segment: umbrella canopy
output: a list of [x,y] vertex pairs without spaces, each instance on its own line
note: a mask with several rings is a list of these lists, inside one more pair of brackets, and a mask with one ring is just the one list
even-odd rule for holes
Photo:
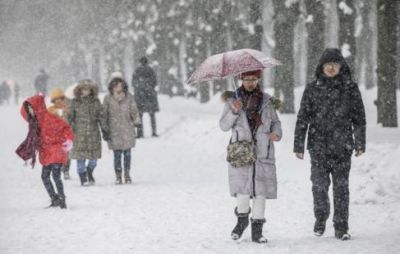
[[211,56],[206,59],[192,74],[186,83],[193,84],[197,82],[202,82],[226,78],[230,76],[235,76],[241,73],[249,71],[260,70],[273,67],[282,64],[277,60],[267,56],[261,51],[250,49],[241,49],[239,50],[231,51]]

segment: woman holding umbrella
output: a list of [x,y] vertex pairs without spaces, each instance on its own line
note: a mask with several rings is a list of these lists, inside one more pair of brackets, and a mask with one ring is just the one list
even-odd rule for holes
[[[230,194],[236,198],[237,204],[235,211],[238,221],[231,234],[233,240],[239,240],[249,224],[249,215],[252,214],[251,223],[252,235],[252,241],[259,243],[267,243],[267,239],[262,234],[263,225],[265,221],[265,199],[277,199],[277,183],[274,150],[274,143],[280,140],[282,136],[281,124],[276,111],[276,100],[271,96],[261,91],[259,84],[262,69],[274,67],[282,64],[277,60],[267,56],[262,52],[251,49],[240,49],[219,54],[208,57],[193,73],[189,79],[188,84],[226,78],[239,75],[242,84],[235,92],[225,93],[230,95],[226,100],[225,107],[220,122],[220,128],[224,131],[232,131],[232,136],[228,147],[229,179]],[[253,210],[250,209],[250,200],[252,200]]]
[[[256,157],[253,161],[244,165],[236,165],[231,163],[229,166],[229,185],[231,195],[236,198],[237,204],[235,211],[238,221],[231,234],[232,240],[239,240],[249,223],[249,215],[252,214],[251,223],[251,231],[252,241],[259,243],[267,243],[267,239],[262,234],[262,229],[265,222],[265,199],[276,199],[277,195],[277,185],[274,149],[274,143],[280,140],[282,136],[281,123],[275,110],[274,104],[272,96],[261,91],[258,84],[261,77],[261,70],[256,70],[243,73],[239,76],[242,82],[242,86],[237,89],[234,96],[227,99],[226,104],[220,122],[220,128],[224,131],[232,131],[231,142],[247,141],[253,143]],[[252,200],[253,209],[250,208],[250,200]]]

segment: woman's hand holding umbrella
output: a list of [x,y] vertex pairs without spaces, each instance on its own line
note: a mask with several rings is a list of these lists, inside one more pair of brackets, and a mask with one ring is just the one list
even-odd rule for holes
[[240,109],[241,109],[243,105],[241,101],[242,100],[234,100],[231,107],[232,109],[232,111],[234,114],[238,114]]

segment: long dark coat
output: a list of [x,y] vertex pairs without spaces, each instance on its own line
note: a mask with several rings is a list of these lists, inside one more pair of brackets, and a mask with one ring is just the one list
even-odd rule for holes
[[[339,50],[335,49],[327,49],[323,54],[316,71],[316,80],[307,85],[302,97],[300,109],[298,113],[295,131],[294,150],[295,153],[304,153],[304,146],[306,134],[308,134],[307,149],[311,152],[317,152],[339,154],[346,152],[350,153],[354,150],[360,150],[365,151],[366,133],[366,125],[365,112],[360,92],[357,84],[352,81],[349,68]],[[329,78],[323,75],[322,65],[328,62],[339,62],[342,66],[339,74],[333,78]]]
[[146,65],[142,65],[136,69],[132,77],[132,85],[134,89],[134,97],[137,104],[138,109],[140,113],[146,112],[153,113],[159,111],[159,107],[157,95],[157,91],[154,89],[157,85],[157,81],[156,76],[154,70],[150,66]]

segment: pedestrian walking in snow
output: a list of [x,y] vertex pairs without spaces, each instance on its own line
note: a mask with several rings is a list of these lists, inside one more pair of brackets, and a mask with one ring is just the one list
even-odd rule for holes
[[20,88],[19,84],[15,82],[14,85],[14,101],[16,105],[19,105],[20,93]]
[[[58,88],[54,88],[56,89],[53,89],[50,95],[50,99],[52,104],[49,108],[48,106],[48,111],[54,115],[55,115],[68,122],[67,116],[68,112],[68,107],[71,103],[69,99],[67,99],[62,89]],[[62,171],[64,176],[64,180],[66,180],[70,179],[69,168],[70,170],[70,158],[67,158],[67,163],[63,166]]]
[[47,96],[48,81],[50,77],[49,76],[43,68],[42,70],[41,68],[40,73],[35,79],[34,83],[35,89],[37,93],[41,93],[46,96]]
[[[39,162],[43,165],[41,178],[46,189],[51,199],[50,207],[55,207],[66,208],[66,204],[63,184],[61,178],[61,169],[67,162],[67,156],[68,152],[72,147],[72,142],[74,137],[70,126],[63,120],[51,114],[47,111],[43,95],[37,95],[27,99],[23,104],[21,109],[21,113],[24,118],[29,124],[29,130],[28,135],[23,143],[17,148],[16,153],[25,161],[30,160],[33,168],[36,160],[36,154],[39,153]],[[50,178],[51,174],[57,189],[56,193]]]
[[148,59],[145,57],[143,57],[139,60],[141,64],[135,71],[132,77],[132,85],[134,89],[134,97],[138,107],[139,111],[140,122],[138,125],[138,129],[137,138],[143,138],[143,114],[147,112],[150,115],[152,131],[152,137],[158,137],[157,132],[156,120],[155,113],[159,111],[159,105],[157,97],[157,92],[155,88],[157,84],[156,76],[154,71],[148,64]]
[[7,82],[8,81],[5,81],[1,83],[0,88],[0,105],[2,105],[5,101],[8,105],[9,104],[9,100],[11,95],[11,90]]
[[74,98],[71,103],[68,114],[68,120],[73,130],[75,137],[75,142],[69,158],[77,160],[77,168],[81,183],[82,186],[87,184],[95,184],[93,173],[97,165],[97,161],[101,156],[101,137],[100,130],[104,124],[104,119],[102,115],[102,107],[98,95],[97,86],[90,80],[86,79],[78,82],[78,84],[74,90]]
[[[281,123],[277,114],[273,98],[268,94],[261,91],[258,84],[261,77],[261,70],[242,73],[240,76],[242,82],[242,86],[228,96],[222,116],[220,120],[220,128],[224,131],[231,131],[232,134],[228,148],[229,174],[229,180],[230,194],[236,198],[237,206],[234,211],[237,217],[237,223],[231,234],[232,239],[236,240],[240,239],[244,231],[248,227],[249,221],[249,216],[251,213],[251,231],[252,241],[259,243],[267,243],[267,239],[262,235],[263,224],[266,222],[265,217],[265,207],[266,199],[277,199],[277,180],[276,175],[274,142],[280,141],[282,136]],[[250,200],[252,200],[252,210],[250,207]],[[244,159],[242,155],[245,154]]]
[[356,157],[365,153],[366,127],[365,112],[360,92],[357,84],[353,82],[349,68],[339,49],[329,48],[324,51],[316,70],[316,79],[307,85],[303,94],[296,124],[294,144],[294,151],[299,159],[303,159],[306,133],[308,135],[307,148],[311,157],[311,176],[315,218],[314,231],[315,235],[320,236],[324,233],[326,225],[330,212],[329,189],[331,178],[333,183],[334,214],[333,219],[336,239],[347,240],[352,236],[348,233],[349,201],[349,176],[351,165],[351,156],[354,149]]
[[[135,123],[138,119],[138,110],[133,95],[128,92],[128,86],[125,80],[121,78],[113,78],[108,86],[109,94],[104,97],[103,106],[105,121],[105,130],[102,137],[107,141],[109,149],[113,150],[114,156],[114,168],[116,176],[116,184],[122,184],[122,168],[124,169],[124,177],[125,183],[131,183],[131,178],[130,174],[131,166],[131,150],[135,145]],[[124,162],[122,167],[122,156]]]

